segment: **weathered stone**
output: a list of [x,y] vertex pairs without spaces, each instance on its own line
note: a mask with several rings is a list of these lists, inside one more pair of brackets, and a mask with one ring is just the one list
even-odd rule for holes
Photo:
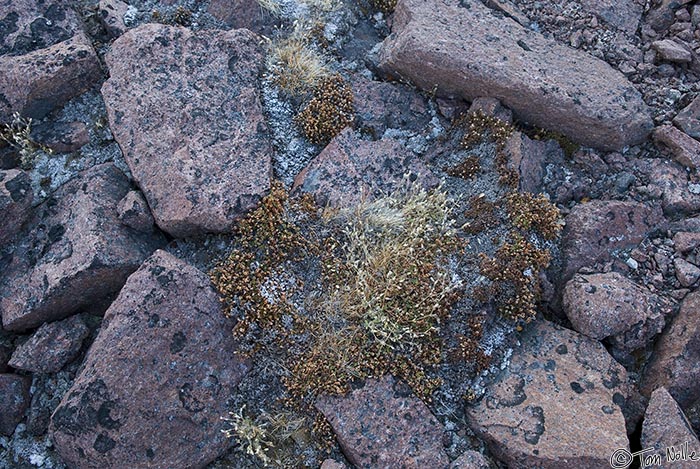
[[512,123],[512,112],[503,106],[499,100],[489,97],[478,97],[470,104],[469,112],[477,112],[477,111],[489,116],[495,117],[507,123]]
[[563,152],[557,143],[552,140],[543,141],[533,140],[520,132],[514,132],[507,140],[504,147],[504,152],[507,157],[509,166],[518,171],[519,175],[519,190],[523,192],[537,193],[542,192],[546,165],[549,160],[564,161],[564,156]]
[[618,336],[617,342],[624,350],[629,352],[647,345],[662,331],[665,324],[665,314],[669,313],[671,308],[659,297],[616,272],[602,274],[576,275],[566,284],[563,295],[562,305],[575,330],[592,338],[600,340],[613,336]]
[[101,78],[101,68],[97,56],[88,38],[82,32],[78,32],[72,38],[54,45],[19,56],[0,56],[0,95],[5,98],[0,100],[0,123],[10,121],[12,114],[17,112],[26,117],[39,118],[43,117],[55,108],[62,105],[72,98],[84,92]]
[[147,233],[153,232],[155,221],[148,205],[140,191],[131,191],[117,204],[117,209],[118,217],[123,224],[139,231]]
[[222,432],[226,424],[220,419],[227,411],[226,402],[249,367],[236,352],[236,345],[231,334],[232,322],[223,315],[218,297],[205,274],[162,251],[157,251],[131,276],[106,314],[99,334],[89,351],[82,370],[52,416],[50,431],[57,450],[67,465],[74,468],[127,467],[171,468],[176,467],[202,468],[226,450],[229,443]]
[[423,89],[435,91],[438,96],[458,95],[468,100],[481,96],[491,96],[498,99],[520,119],[542,127],[563,133],[576,142],[606,150],[615,150],[644,140],[653,125],[639,93],[627,79],[604,62],[585,53],[564,46],[533,31],[524,28],[511,19],[497,17],[479,1],[471,0],[426,1],[422,0],[399,0],[393,18],[392,33],[383,43],[379,55],[381,68],[388,74],[407,78]]
[[68,2],[57,0],[0,0],[0,55],[21,55],[56,44],[69,39],[80,29],[80,19]]
[[347,459],[355,466],[364,468],[377,467],[403,467],[410,468],[447,467],[449,460],[443,449],[442,439],[443,433],[442,427],[422,401],[413,395],[406,385],[387,375],[379,380],[368,380],[363,388],[353,391],[345,397],[323,396],[318,399],[315,406],[328,420]]
[[486,457],[477,451],[467,450],[450,464],[449,469],[490,469],[492,466]]
[[103,164],[91,168],[63,186],[48,200],[38,207],[33,218],[28,223],[28,234],[17,244],[11,263],[0,282],[0,309],[5,330],[19,331],[37,327],[43,323],[62,319],[101,300],[120,289],[130,274],[137,269],[144,259],[165,241],[162,236],[139,233],[122,225],[117,218],[116,206],[130,189],[129,180],[113,164]]
[[594,14],[604,21],[620,30],[624,31],[631,34],[635,34],[639,25],[644,10],[642,4],[634,0],[582,0],[580,3],[582,8],[588,12]]
[[119,37],[127,31],[127,27],[124,21],[124,17],[130,6],[120,0],[100,0],[98,7],[98,14],[109,36],[113,38]]
[[9,363],[14,368],[29,371],[33,373],[54,373],[60,371],[66,364],[70,362],[78,355],[83,341],[89,335],[89,330],[80,317],[76,315],[61,321],[44,324],[31,336],[29,340],[15,350]]
[[631,390],[624,367],[615,362],[599,342],[548,322],[542,321],[528,326],[521,337],[521,345],[514,349],[510,364],[487,388],[484,396],[480,401],[467,408],[468,425],[488,444],[490,451],[510,468],[557,468],[608,467],[610,455],[618,448],[630,449],[622,409]]
[[0,211],[3,215],[3,222],[0,226],[0,246],[10,242],[30,217],[31,213],[31,207],[33,196],[29,177],[24,171],[14,170],[4,171],[0,170]]
[[563,263],[562,282],[566,281],[582,267],[607,260],[614,251],[631,248],[637,245],[652,231],[663,227],[664,221],[660,208],[639,203],[607,200],[597,200],[575,206],[565,220],[566,224],[562,237]]
[[700,291],[696,291],[687,295],[682,302],[679,313],[673,320],[670,327],[662,334],[655,346],[655,350],[646,369],[642,384],[642,391],[649,396],[656,388],[665,387],[681,407],[685,408],[693,404],[700,396]]
[[690,2],[690,0],[662,0],[657,6],[648,13],[645,19],[646,24],[652,27],[656,32],[664,32],[675,22],[675,11],[680,7]]
[[0,373],[5,373],[9,370],[8,363],[12,353],[12,349],[5,345],[0,344]]
[[684,287],[689,287],[695,283],[700,279],[700,268],[689,262],[681,258],[676,258],[674,261],[674,265],[676,276],[680,283]]
[[671,152],[674,159],[685,166],[691,169],[697,169],[700,165],[700,143],[691,137],[674,127],[669,125],[665,125],[654,130],[653,135],[656,142],[659,142],[668,147]]
[[661,192],[663,213],[671,217],[676,217],[679,215],[688,215],[700,210],[700,194],[695,194],[690,191],[688,175],[686,171],[678,164],[672,161],[661,159],[653,159],[650,174],[650,186],[655,187]]
[[31,138],[36,142],[48,147],[56,153],[69,153],[79,149],[89,142],[89,132],[86,124],[82,122],[59,123],[53,122],[46,123],[32,126],[31,133]]
[[657,51],[659,58],[664,61],[678,63],[688,63],[692,61],[692,56],[691,52],[676,41],[672,39],[663,39],[665,40],[655,41],[651,44],[653,49]]
[[662,461],[666,461],[667,448],[673,447],[670,454],[674,454],[678,451],[682,451],[685,445],[691,451],[695,451],[698,459],[685,461],[681,460],[670,461],[664,467],[687,469],[697,468],[700,460],[700,442],[683,412],[673,398],[665,388],[661,387],[652,393],[647,408],[642,428],[641,443],[644,449],[653,448],[652,452],[645,454],[660,454]]
[[[696,139],[700,139],[700,96],[698,96],[673,119],[673,123],[678,127],[686,134]],[[700,13],[700,6],[698,10]]]
[[275,27],[289,22],[285,18],[277,19],[265,9],[255,0],[238,0],[234,2],[227,0],[211,0],[206,10],[215,18],[230,27],[235,29],[244,28],[259,34],[271,37],[275,31]]
[[685,254],[697,248],[700,244],[700,233],[696,232],[679,232],[674,235],[673,240],[676,252],[683,254]]
[[106,58],[111,77],[102,88],[111,128],[124,154],[132,174],[145,196],[157,223],[163,230],[177,237],[206,232],[228,232],[246,211],[253,208],[270,187],[272,149],[256,84],[264,56],[259,38],[247,30],[193,32],[187,29],[156,24],[147,24],[129,31],[116,40]]
[[0,434],[9,435],[13,433],[16,426],[22,419],[30,401],[29,392],[32,378],[11,374],[0,374]]
[[338,462],[332,459],[325,459],[321,465],[321,469],[346,469],[347,467],[346,465]]
[[377,141],[366,141],[358,139],[352,129],[346,129],[327,145],[325,149],[301,171],[295,179],[293,189],[305,193],[313,194],[318,204],[336,207],[348,207],[359,201],[364,195],[373,197],[397,189],[404,182],[404,177],[408,172],[410,181],[419,181],[423,187],[430,188],[438,185],[438,180],[428,168],[409,150],[396,140],[387,138]]

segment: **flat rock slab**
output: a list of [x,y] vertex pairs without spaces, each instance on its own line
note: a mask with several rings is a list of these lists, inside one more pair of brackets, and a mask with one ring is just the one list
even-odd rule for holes
[[674,159],[685,166],[694,170],[700,168],[700,142],[669,124],[654,129],[653,136],[654,140],[666,146],[671,152]]
[[668,463],[667,467],[686,469],[698,468],[700,458],[700,442],[683,412],[668,391],[662,387],[652,393],[646,411],[642,428],[641,441],[643,449],[653,449],[647,455],[657,454],[661,456],[662,461],[666,461],[667,448],[671,448],[671,454],[681,453],[687,445],[688,450],[696,452],[695,461],[678,459]]
[[163,251],[157,251],[128,280],[117,299],[107,311],[99,334],[88,353],[82,370],[54,413],[50,429],[56,448],[67,465],[76,468],[138,467],[161,468],[202,468],[226,450],[229,444],[222,431],[227,426],[221,418],[227,414],[226,402],[249,367],[238,354],[231,331],[234,324],[223,315],[218,297],[205,274]]
[[336,207],[349,207],[357,203],[364,197],[370,198],[390,193],[406,182],[405,176],[411,181],[416,181],[426,189],[437,186],[439,181],[425,164],[400,142],[391,138],[386,138],[376,141],[367,141],[358,139],[352,129],[346,129],[327,145],[325,149],[304,168],[295,179],[293,189],[305,193],[312,194],[318,204]]
[[616,28],[631,34],[635,34],[639,25],[644,9],[642,4],[636,0],[581,0],[579,3],[584,10],[593,14]]
[[379,380],[368,380],[363,388],[355,390],[343,397],[323,396],[318,399],[315,405],[330,423],[342,448],[345,455],[352,464],[359,468],[368,469],[383,467],[400,467],[416,469],[434,467],[444,468],[450,464],[442,444],[443,428],[427,407],[419,398],[415,397],[406,385],[388,375]]
[[528,327],[521,337],[521,346],[515,349],[507,370],[488,387],[484,396],[479,402],[467,408],[469,426],[486,441],[492,453],[511,468],[609,468],[609,458],[617,448],[629,448],[622,409],[629,394],[629,386],[626,371],[607,352],[600,342],[542,320]]
[[62,319],[104,299],[121,288],[125,281],[156,248],[165,242],[163,235],[141,233],[125,226],[119,221],[116,208],[118,203],[130,191],[130,183],[126,176],[112,164],[103,164],[91,168],[63,186],[52,197],[37,208],[34,216],[27,224],[27,233],[15,247],[11,263],[0,279],[0,309],[4,329],[20,331],[37,327],[44,323]]
[[115,41],[105,59],[110,71],[110,79],[101,87],[111,128],[133,175],[150,205],[157,224],[165,231],[176,237],[208,232],[228,232],[245,212],[255,206],[270,187],[272,149],[257,88],[257,81],[264,56],[259,37],[247,30],[193,32],[185,28],[148,24],[129,31]]
[[565,282],[582,267],[608,260],[613,251],[635,247],[653,230],[662,228],[664,220],[660,207],[638,203],[609,200],[596,200],[575,206],[565,220],[566,225],[562,235],[562,244],[564,269],[560,281]]
[[653,126],[648,110],[639,93],[625,77],[606,63],[583,52],[569,48],[523,27],[510,18],[497,16],[480,2],[475,0],[399,0],[393,17],[392,34],[383,42],[379,55],[380,67],[388,74],[409,79],[423,89],[433,91],[442,96],[456,95],[469,100],[482,96],[496,97],[521,119],[544,128],[560,132],[579,143],[604,150],[614,150],[643,141]]
[[684,298],[678,314],[671,324],[656,343],[654,352],[645,372],[642,383],[642,391],[649,396],[656,388],[665,387],[682,408],[688,408],[700,398],[700,291],[694,291]]

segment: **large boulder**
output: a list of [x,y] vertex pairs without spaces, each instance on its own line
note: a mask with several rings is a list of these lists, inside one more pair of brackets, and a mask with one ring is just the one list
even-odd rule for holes
[[229,446],[223,431],[227,424],[220,418],[227,414],[227,400],[249,368],[237,350],[231,331],[234,324],[223,315],[218,297],[205,274],[164,251],[157,251],[132,275],[106,314],[99,334],[89,351],[82,370],[52,416],[50,431],[58,452],[69,467],[78,468],[146,467],[153,468],[201,468],[223,453]]
[[147,24],[127,32],[114,42],[105,59],[110,71],[110,79],[101,87],[111,128],[135,179],[145,196],[158,225],[173,236],[180,237],[205,232],[229,232],[242,214],[254,207],[270,186],[272,148],[262,109],[256,81],[265,58],[260,38],[247,30],[193,32],[188,29],[157,24]]
[[18,331],[37,327],[46,322],[62,319],[103,300],[120,289],[126,280],[153,251],[165,241],[161,234],[145,234],[124,226],[118,219],[116,205],[130,190],[129,179],[112,164],[103,164],[91,168],[63,186],[49,199],[37,208],[33,217],[27,224],[27,233],[15,247],[10,264],[0,279],[0,309],[4,329]]
[[500,17],[477,0],[399,0],[393,18],[392,33],[383,43],[379,54],[380,66],[387,74],[409,79],[422,88],[443,96],[455,95],[470,100],[480,96],[491,96],[497,98],[521,119],[542,127],[560,132],[582,144],[606,150],[613,150],[644,141],[653,125],[640,94],[626,78],[606,63],[583,52],[572,49],[523,27],[509,17]]
[[609,459],[615,450],[621,448],[629,450],[624,413],[627,398],[632,394],[625,369],[614,360],[599,342],[542,320],[529,326],[521,337],[521,345],[514,349],[510,364],[487,388],[482,399],[467,408],[468,423],[487,443],[492,453],[510,468],[609,468]]

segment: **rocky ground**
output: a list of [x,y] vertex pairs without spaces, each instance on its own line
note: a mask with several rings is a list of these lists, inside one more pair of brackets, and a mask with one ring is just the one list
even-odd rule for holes
[[[531,468],[628,467],[636,450],[666,459],[666,447],[700,449],[700,229],[700,4],[685,0],[587,0],[555,2],[522,0],[129,0],[0,0],[0,204],[5,221],[0,228],[0,468],[358,467]],[[697,467],[687,459],[663,467]]]

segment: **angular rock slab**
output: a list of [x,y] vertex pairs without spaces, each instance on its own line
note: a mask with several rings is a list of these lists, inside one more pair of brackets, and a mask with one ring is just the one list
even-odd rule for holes
[[392,34],[383,42],[379,55],[380,67],[388,74],[409,79],[422,88],[444,96],[455,95],[470,100],[480,96],[491,96],[497,98],[521,119],[542,127],[560,132],[579,143],[604,150],[615,150],[643,141],[653,126],[648,110],[639,93],[625,77],[606,63],[583,52],[569,48],[522,27],[511,18],[499,18],[478,0],[400,0],[393,16]]
[[628,378],[625,369],[613,359],[599,342],[543,320],[527,328],[521,338],[521,346],[515,349],[507,370],[488,387],[484,396],[478,403],[467,408],[469,426],[486,441],[492,453],[511,468],[556,468],[609,467],[608,462],[615,448],[629,448],[622,408],[629,394]]
[[130,190],[129,179],[112,164],[102,164],[83,172],[80,176],[61,187],[52,197],[37,208],[35,216],[27,224],[28,233],[16,247],[10,266],[0,279],[0,309],[4,329],[18,331],[37,327],[44,323],[62,319],[104,299],[121,288],[125,281],[156,248],[165,242],[161,234],[143,234],[121,224],[117,216],[117,204]]
[[363,197],[374,197],[392,192],[404,183],[404,176],[408,175],[410,181],[416,181],[427,189],[437,186],[438,180],[427,166],[399,142],[391,138],[386,138],[376,141],[365,141],[358,139],[352,129],[346,129],[327,145],[325,149],[304,168],[295,178],[293,190],[312,194],[319,205],[329,205],[333,207],[348,207],[358,203]]
[[132,174],[146,198],[158,225],[173,236],[180,237],[205,232],[226,232],[231,230],[237,218],[254,206],[270,187],[272,149],[256,85],[264,56],[259,37],[247,30],[193,32],[187,29],[156,24],[147,24],[129,31],[115,41],[105,59],[109,68],[110,78],[102,88],[111,128],[124,154]]
[[321,396],[314,405],[324,415],[331,425],[347,459],[356,467],[366,469],[381,467],[402,467],[411,468],[448,467],[449,461],[442,444],[443,428],[424,403],[412,394],[409,388],[388,375],[378,380],[368,380],[363,388],[353,391],[346,396]]
[[50,429],[57,450],[68,466],[78,468],[133,467],[166,468],[201,468],[225,451],[229,443],[222,431],[226,425],[220,418],[227,413],[226,402],[249,367],[237,354],[231,331],[233,324],[222,313],[218,297],[205,274],[164,251],[157,251],[130,277],[116,300],[106,313],[101,331],[91,347],[82,370],[54,413]]
[[0,170],[0,211],[3,215],[3,222],[0,228],[0,245],[3,245],[10,241],[20,230],[31,214],[31,207],[33,196],[30,179],[27,173],[14,169],[5,171]]
[[30,402],[30,395],[31,378],[29,377],[12,374],[0,374],[0,434],[11,435],[14,431],[17,424],[21,421]]
[[[668,391],[662,387],[652,393],[646,411],[642,428],[641,441],[643,449],[653,448],[653,451],[645,454],[659,454],[665,460],[667,448],[673,447],[672,454],[683,450],[684,445],[688,445],[688,451],[696,451],[696,458],[700,458],[700,442],[683,412]],[[697,468],[699,459],[692,461],[684,461],[680,459],[669,463],[666,467],[685,469]]]
[[642,384],[642,391],[649,396],[654,390],[660,387],[665,387],[682,408],[687,408],[700,399],[700,291],[695,291],[684,298],[678,314],[671,324],[656,343],[654,352],[644,374]]

